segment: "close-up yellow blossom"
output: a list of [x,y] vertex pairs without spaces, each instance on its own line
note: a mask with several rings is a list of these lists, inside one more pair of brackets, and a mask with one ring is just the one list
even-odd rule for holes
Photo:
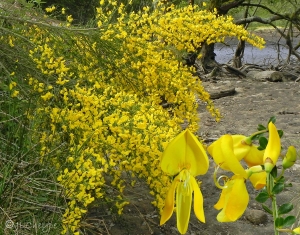
[[[216,218],[220,222],[233,222],[240,218],[246,209],[249,201],[249,197],[246,185],[246,180],[249,179],[255,189],[262,189],[266,184],[266,174],[260,165],[250,167],[249,169],[245,169],[240,162],[251,150],[251,148],[257,148],[240,142],[240,140],[245,138],[241,136],[232,136],[228,134],[222,136],[208,147],[207,149],[209,153],[213,158],[217,166],[225,170],[230,171],[234,174],[231,178],[223,176],[217,180],[216,174],[216,170],[214,176],[216,187],[223,189],[220,198],[215,207],[218,210],[222,209]],[[224,179],[225,183],[224,186],[220,186],[219,179]],[[258,153],[259,158],[260,160],[262,154]],[[236,147],[238,151],[234,151]]]
[[203,197],[195,178],[194,177],[198,175],[202,175],[206,173],[209,165],[208,158],[204,149],[198,139],[187,129],[174,138],[168,145],[163,154],[161,161],[161,167],[163,171],[171,175],[179,174],[175,177],[166,197],[164,208],[161,215],[160,225],[164,224],[170,218],[173,213],[175,205],[174,197],[176,200],[176,208],[177,226],[178,230],[181,234],[185,234],[188,228],[188,226],[192,201],[192,194],[194,191],[194,211],[197,218],[204,223],[205,219],[203,207]]

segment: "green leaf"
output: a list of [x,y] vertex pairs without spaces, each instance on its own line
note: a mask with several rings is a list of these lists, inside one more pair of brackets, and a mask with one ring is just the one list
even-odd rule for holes
[[259,193],[255,199],[257,201],[261,203],[264,203],[269,198],[269,194],[265,191],[263,191]]
[[276,164],[270,173],[271,175],[274,179],[277,177],[277,169]]
[[277,117],[273,116],[269,119],[268,123],[273,122],[275,125],[276,119],[276,118]]
[[285,227],[289,227],[293,225],[296,221],[296,217],[294,216],[287,216],[284,220],[283,225],[281,226]]
[[268,213],[272,215],[273,215],[273,211],[264,204],[262,204],[262,208]]
[[284,218],[280,217],[278,217],[277,219],[276,217],[275,224],[276,228],[282,228],[282,227],[284,223]]
[[258,140],[260,137],[264,135],[264,133],[260,133],[260,134],[255,135],[250,139],[252,140],[255,141],[253,140]]
[[272,193],[277,194],[278,194],[283,191],[284,188],[284,184],[282,183],[278,183],[273,187],[272,191]]
[[291,211],[292,209],[293,211],[293,204],[291,203],[286,203],[282,205],[281,205],[278,210],[278,215],[285,214]]
[[283,136],[283,131],[281,130],[277,130],[278,133],[280,138]]
[[268,129],[266,127],[261,124],[258,124],[258,128],[256,129],[259,131]]
[[277,181],[276,179],[276,183],[284,183],[285,181],[285,180],[284,176],[281,176]]
[[268,143],[268,141],[266,137],[263,136],[259,138],[259,143],[261,148],[262,147],[264,149],[265,149]]
[[266,149],[260,146],[258,146],[257,149],[260,150],[260,151]]

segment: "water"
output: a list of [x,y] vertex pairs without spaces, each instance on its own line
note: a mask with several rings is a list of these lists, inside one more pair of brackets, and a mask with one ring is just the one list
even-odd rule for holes
[[[285,61],[288,55],[288,50],[286,46],[282,44],[278,45],[274,43],[267,42],[265,48],[261,50],[248,44],[246,44],[244,55],[241,63],[247,64],[268,65],[276,65],[280,62]],[[234,55],[237,43],[237,41],[235,44],[231,43],[226,45],[219,43],[215,45],[216,61],[222,64],[227,63],[231,61]],[[295,56],[291,56],[291,60],[297,59]],[[280,52],[279,54],[278,56],[278,52]]]

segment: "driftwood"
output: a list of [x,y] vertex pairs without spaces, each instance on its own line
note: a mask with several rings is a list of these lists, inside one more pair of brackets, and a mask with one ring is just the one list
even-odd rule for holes
[[209,91],[208,89],[208,91],[210,94],[210,98],[213,99],[217,99],[228,96],[234,95],[235,93],[236,92],[234,87],[229,87],[225,88],[220,88],[220,90],[216,91]]
[[[235,93],[236,92],[234,87],[220,87],[219,90],[216,90],[212,91],[208,89],[208,91],[210,95],[210,99],[218,99],[223,97],[230,96],[234,95]],[[161,103],[161,106],[164,108],[170,108],[173,104],[165,101]]]

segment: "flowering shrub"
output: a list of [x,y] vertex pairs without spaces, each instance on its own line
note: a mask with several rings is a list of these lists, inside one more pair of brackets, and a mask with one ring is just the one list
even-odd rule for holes
[[[80,29],[71,27],[72,17],[68,15],[66,27],[53,27],[31,22],[26,24],[22,34],[31,42],[30,46],[22,48],[28,53],[36,68],[35,72],[29,71],[24,79],[29,87],[29,95],[36,98],[36,106],[25,114],[39,133],[31,138],[40,146],[40,162],[53,165],[60,171],[57,180],[64,188],[64,195],[68,204],[63,216],[63,227],[62,234],[79,234],[80,222],[91,203],[97,199],[114,201],[120,215],[127,202],[121,195],[127,183],[134,184],[136,177],[144,179],[149,186],[149,191],[154,197],[153,204],[162,212],[165,196],[171,184],[171,177],[160,169],[160,161],[165,147],[181,130],[181,124],[188,123],[188,128],[192,133],[198,129],[197,98],[206,103],[208,111],[219,121],[220,116],[203,87],[200,80],[193,76],[194,68],[183,65],[182,54],[197,51],[204,42],[208,43],[221,42],[227,35],[243,39],[260,48],[263,44],[262,39],[250,34],[240,26],[234,25],[231,17],[217,17],[216,13],[212,13],[196,7],[189,6],[181,8],[160,4],[152,11],[148,7],[139,12],[126,13],[124,4],[118,5],[116,1],[100,1],[101,7],[97,9],[98,29]],[[1,36],[1,41],[5,41],[13,48],[22,38]],[[16,91],[17,82],[11,80],[10,87],[13,96],[21,99],[26,94]],[[108,185],[118,190],[118,195],[112,195],[107,192]],[[126,182],[122,175],[123,171],[132,176],[131,182]],[[167,102],[171,105],[166,110],[161,106],[162,102]],[[49,14],[57,8],[52,7],[46,10]]]

